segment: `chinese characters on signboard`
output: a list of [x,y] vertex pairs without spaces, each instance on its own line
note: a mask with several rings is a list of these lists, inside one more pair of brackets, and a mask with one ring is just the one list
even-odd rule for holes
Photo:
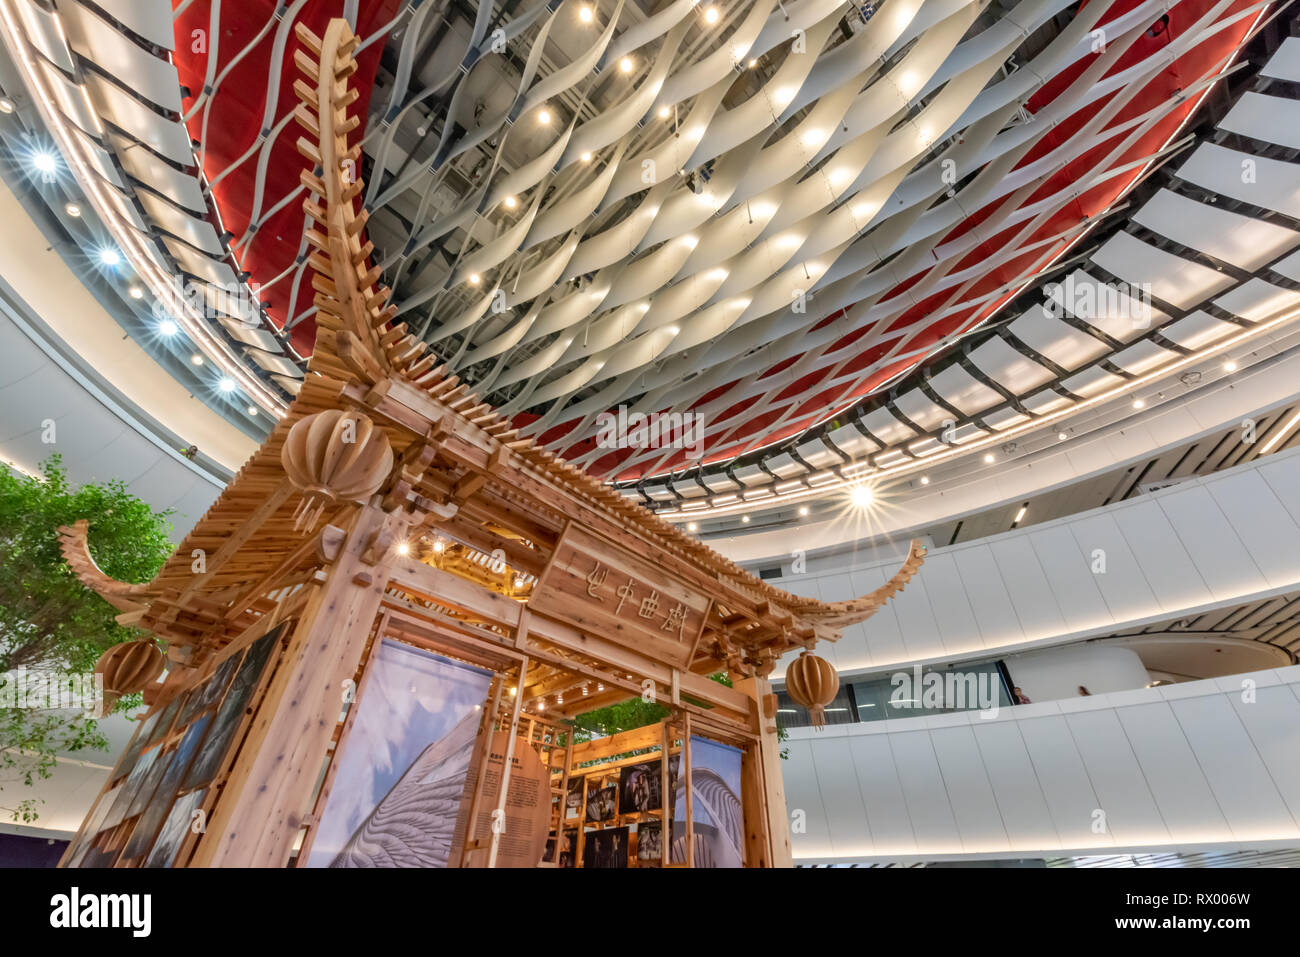
[[562,535],[553,559],[540,578],[529,601],[531,610],[566,622],[592,634],[650,654],[678,667],[686,667],[703,630],[710,607],[710,597],[629,550],[572,525]]

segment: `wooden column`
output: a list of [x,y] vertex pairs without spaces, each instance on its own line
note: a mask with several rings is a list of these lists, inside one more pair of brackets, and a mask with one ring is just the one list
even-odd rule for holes
[[368,505],[359,509],[345,544],[297,623],[286,654],[229,776],[190,866],[285,866],[311,801],[341,709],[344,682],[355,674],[378,613],[388,574],[386,563],[369,564],[362,557],[388,518],[380,509]]
[[[500,838],[505,825],[505,817],[513,757],[515,750],[529,659],[525,658],[520,663],[517,687],[508,734],[497,804],[491,825],[491,834],[487,864],[487,868],[495,868],[499,850]],[[486,766],[481,771],[486,776]]]
[[746,749],[742,761],[742,805],[745,816],[747,866],[792,867],[793,863],[789,832],[789,822],[783,785],[779,744],[770,682],[763,678],[750,678],[735,682],[734,687],[752,699],[759,737],[757,742]]

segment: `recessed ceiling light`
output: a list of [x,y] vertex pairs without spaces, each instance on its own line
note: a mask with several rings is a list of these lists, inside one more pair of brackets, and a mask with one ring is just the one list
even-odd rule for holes
[[512,195],[505,197],[503,202],[507,209],[514,209],[518,204],[517,198]]
[[539,111],[537,118],[538,118],[538,122],[544,125],[549,124],[551,120],[551,116],[550,111],[544,108]]
[[667,119],[671,115],[671,111],[669,107],[665,106],[660,108],[658,114],[661,119]]
[[871,505],[874,500],[874,492],[870,485],[864,483],[853,486],[850,492],[850,499],[853,506],[860,508],[865,508]]
[[144,297],[145,293],[142,287],[134,285],[129,288],[128,293],[131,298],[139,300]]
[[110,268],[115,267],[121,263],[121,255],[115,248],[108,247],[100,250],[97,255],[99,262],[103,265]]
[[1024,517],[1027,511],[1027,504],[1020,507],[1013,520],[1013,525],[1018,524]]
[[70,216],[76,218],[81,217],[81,209],[79,205],[75,203],[70,202],[65,205],[65,212]]
[[16,108],[15,104],[9,97],[5,97],[0,99],[0,113],[9,114],[13,113]]
[[622,72],[627,73],[632,71],[634,64],[630,57],[623,57],[619,63],[619,67]]
[[926,476],[921,476],[920,481],[921,485],[929,485],[930,479]]
[[159,322],[158,330],[162,335],[170,337],[178,331],[178,327],[176,323],[169,319]]
[[1226,372],[1232,372],[1237,370],[1238,366],[1237,361],[1229,360],[1224,363],[1223,367]]
[[707,24],[714,24],[719,20],[720,14],[716,7],[710,7],[705,10],[704,17]]
[[199,366],[204,365],[204,359],[202,355],[196,353],[191,356],[191,361],[194,365]]
[[742,524],[748,524],[750,521],[750,515],[742,515],[741,520]]
[[476,286],[480,284],[481,278],[478,273],[471,273],[468,278],[468,282],[472,285]]
[[594,15],[590,7],[584,6],[579,9],[579,17],[582,22],[587,23],[592,22]]
[[229,393],[235,391],[236,385],[234,381],[228,378],[224,378],[219,381],[218,386],[219,390],[224,393]]
[[798,510],[799,516],[806,516],[809,514],[809,510],[807,506],[800,506]]
[[756,68],[758,63],[757,59],[752,58],[748,61],[748,65],[750,69]]
[[445,543],[440,539],[433,542],[433,551],[436,553],[440,553],[444,551],[445,547]]
[[983,462],[990,464],[994,462],[995,458],[993,453],[986,453],[983,458]]
[[672,325],[667,328],[667,330],[670,334],[675,336],[680,333],[680,328],[676,325]]
[[54,173],[58,166],[58,161],[55,155],[46,151],[40,151],[32,155],[32,163],[36,170],[43,174],[49,175]]
[[258,415],[258,408],[254,405],[250,405],[247,409],[248,416],[255,417]]
[[410,554],[411,548],[410,544],[407,542],[402,542],[397,545],[396,551],[400,555],[405,556]]
[[1133,401],[1132,406],[1135,409],[1140,409],[1144,408],[1146,404],[1144,400],[1139,398]]
[[591,161],[592,155],[589,151],[583,151],[580,156],[580,160],[585,163]]
[[698,527],[697,523],[693,522],[689,522],[687,525],[687,530],[691,532],[697,531]]
[[1059,432],[1057,436],[1058,441],[1064,441],[1068,438],[1067,433],[1063,432]]

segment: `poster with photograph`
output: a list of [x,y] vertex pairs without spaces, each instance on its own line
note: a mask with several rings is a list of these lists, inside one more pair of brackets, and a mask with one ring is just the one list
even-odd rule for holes
[[309,867],[446,867],[483,704],[487,696],[492,674],[386,638],[378,645],[369,664],[362,693],[353,706],[358,710],[341,749],[318,829],[304,864]]
[[637,839],[637,852],[636,856],[639,861],[662,861],[662,828],[659,822],[644,822],[638,824],[636,833]]
[[663,786],[661,761],[657,760],[623,767],[620,774],[619,793],[619,813],[624,814],[657,811],[662,807],[662,796]]
[[617,828],[611,828],[586,833],[583,854],[583,868],[627,868],[629,856],[629,828],[624,826]]
[[567,790],[565,798],[565,817],[576,817],[581,812],[583,791],[585,784],[585,779],[581,777],[571,777],[568,782]]
[[[696,868],[743,867],[743,815],[741,803],[741,753],[738,749],[693,735],[690,743],[695,853],[694,862]],[[675,864],[687,861],[685,811],[685,773],[678,778],[675,796],[670,857]]]
[[575,828],[564,831],[564,842],[561,847],[558,866],[562,868],[574,868],[576,864],[578,843],[578,832]]
[[611,820],[617,815],[617,795],[618,789],[616,785],[605,787],[589,786],[587,795],[586,818],[587,823],[597,823]]
[[177,721],[177,726],[184,726],[219,701],[228,688],[243,653],[236,653],[221,663],[210,678],[197,687],[191,694],[185,706],[181,711]]
[[243,656],[235,655],[229,660],[238,664],[235,676],[212,721],[210,732],[203,742],[182,784],[182,791],[206,785],[216,776],[233,743],[233,739],[277,641],[286,626],[282,625],[256,641],[246,650]]
[[207,792],[205,788],[180,796],[174,803],[144,864],[148,868],[165,868],[174,866],[181,845],[195,823],[195,814]]

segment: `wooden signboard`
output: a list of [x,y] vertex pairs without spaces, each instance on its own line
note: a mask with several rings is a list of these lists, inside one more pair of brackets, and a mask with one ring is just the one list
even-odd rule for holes
[[656,564],[569,522],[556,547],[552,561],[544,571],[530,597],[529,608],[534,613],[558,619],[580,629],[650,655],[683,670],[687,669],[710,609],[710,598],[663,571]]

